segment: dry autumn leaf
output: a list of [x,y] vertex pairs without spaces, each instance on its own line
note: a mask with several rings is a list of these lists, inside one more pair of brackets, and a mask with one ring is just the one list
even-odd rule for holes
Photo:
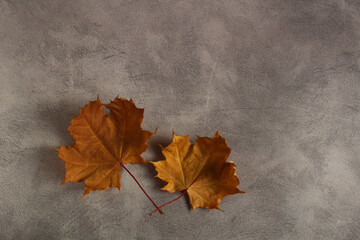
[[65,163],[66,174],[63,183],[85,181],[85,191],[83,197],[96,190],[104,190],[114,186],[120,190],[120,171],[122,166],[128,171],[122,164],[143,164],[147,162],[140,156],[147,148],[146,141],[150,138],[153,133],[142,130],[141,126],[143,119],[144,110],[135,107],[134,101],[116,97],[110,104],[104,106],[111,111],[106,115],[103,105],[98,97],[96,101],[89,102],[80,112],[80,116],[74,117],[68,129],[76,144],[69,146],[62,145],[57,151],[59,156]]
[[237,188],[239,181],[236,175],[234,162],[226,162],[231,150],[227,145],[226,140],[217,132],[212,138],[204,137],[198,137],[194,145],[189,142],[189,136],[177,136],[173,133],[173,142],[165,148],[161,148],[166,160],[151,163],[155,166],[158,173],[157,177],[169,183],[161,189],[171,192],[185,191],[179,198],[186,192],[188,195],[190,203],[194,211],[196,207],[201,207],[211,209],[219,209],[219,203],[226,196],[243,192]]

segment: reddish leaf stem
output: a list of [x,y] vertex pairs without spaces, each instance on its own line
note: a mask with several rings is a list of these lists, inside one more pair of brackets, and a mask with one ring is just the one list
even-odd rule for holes
[[175,199],[168,202],[159,207],[154,211],[149,215],[152,216],[158,211],[161,211],[161,208],[179,199],[185,195],[186,191],[185,189],[184,191],[180,196]]
[[135,181],[144,193],[149,199],[161,214],[163,215],[165,214],[162,210],[158,210],[162,207],[159,208],[147,193],[143,188],[135,177],[124,165],[125,164],[121,164],[121,165],[130,175]]

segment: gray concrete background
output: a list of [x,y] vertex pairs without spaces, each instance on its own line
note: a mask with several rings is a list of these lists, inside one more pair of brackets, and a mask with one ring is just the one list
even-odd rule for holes
[[[1,81],[0,170],[0,239],[360,239],[360,234],[360,146],[360,1],[340,0],[204,1],[0,1],[0,77]],[[127,173],[122,174],[122,189],[120,193],[115,189],[90,194],[82,202],[83,183],[70,183],[59,186],[64,177],[64,165],[54,150],[62,142],[72,144],[71,136],[65,131],[71,120],[88,101],[96,99],[98,93],[104,104],[118,96],[134,99],[137,106],[146,108],[143,128],[151,131],[158,127],[158,132],[149,142],[149,150],[142,156],[149,161],[162,159],[158,143],[166,145],[171,141],[172,128],[179,135],[190,135],[192,140],[198,136],[212,136],[218,128],[232,149],[230,159],[236,163],[241,189],[247,193],[227,197],[221,203],[223,211],[198,209],[196,213],[192,212],[185,198],[165,208],[166,216],[147,216],[154,208]],[[159,191],[164,183],[156,179],[152,166],[128,166],[158,204],[164,203],[180,195]]]

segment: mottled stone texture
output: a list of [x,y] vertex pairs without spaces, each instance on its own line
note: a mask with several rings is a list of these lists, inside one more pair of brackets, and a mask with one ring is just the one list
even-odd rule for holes
[[[0,239],[360,239],[360,1],[351,0],[269,0],[129,1],[90,1],[0,0],[0,187]],[[194,214],[184,198],[164,209],[166,216],[148,216],[154,208],[126,172],[122,172],[122,188],[120,193],[115,189],[91,194],[81,201],[83,183],[60,184],[64,177],[64,164],[53,149],[61,144],[72,144],[72,139],[65,130],[73,118],[88,100],[95,100],[98,94],[104,103],[118,96],[133,99],[138,106],[145,108],[144,128],[151,131],[158,127],[158,133],[151,138],[149,150],[143,156],[148,162],[163,159],[158,144],[170,144],[173,128],[177,135],[212,136],[218,128],[232,149],[230,157],[237,165],[240,187],[246,193],[227,197],[220,204],[225,211],[198,209]],[[165,184],[155,178],[154,168],[150,165],[129,166],[130,170],[139,178],[154,200],[160,204],[179,196],[158,190]]]

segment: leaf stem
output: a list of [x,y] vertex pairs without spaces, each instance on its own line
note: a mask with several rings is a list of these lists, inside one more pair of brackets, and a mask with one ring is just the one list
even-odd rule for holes
[[184,192],[178,197],[177,198],[170,201],[157,208],[157,209],[150,214],[150,216],[153,216],[157,211],[161,211],[161,208],[179,199],[184,196],[187,191],[185,189]]
[[130,175],[135,181],[138,185],[140,188],[153,204],[162,215],[166,214],[161,210],[158,210],[162,207],[159,208],[147,193],[143,188],[135,177],[124,165],[125,164],[121,164],[121,165]]

